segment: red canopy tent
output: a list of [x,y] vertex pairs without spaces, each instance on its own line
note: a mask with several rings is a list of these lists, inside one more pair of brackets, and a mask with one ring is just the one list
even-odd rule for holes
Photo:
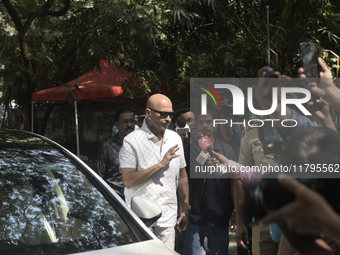
[[[75,92],[81,102],[98,101],[110,101],[124,99],[128,99],[129,97],[123,94],[123,89],[121,85],[123,81],[131,77],[132,73],[122,69],[118,70],[118,68],[103,59],[99,61],[100,67],[99,71],[95,66],[94,70],[84,74],[77,78],[67,83],[71,88],[62,85],[32,93],[32,102],[39,102],[54,101],[58,102],[66,100],[66,96],[71,90]],[[77,85],[81,91],[80,91],[74,86]]]
[[[123,69],[119,69],[112,64],[108,63],[109,62],[103,59],[99,61],[100,67],[100,71],[95,67],[93,71],[88,72],[77,78],[66,83],[71,86],[70,88],[62,85],[32,93],[32,117],[33,115],[33,104],[39,102],[44,102],[48,101],[57,102],[61,102],[67,100],[67,94],[72,90],[78,97],[80,102],[103,101],[111,101],[116,100],[129,99],[129,96],[123,94],[122,82],[132,76],[132,73]],[[78,158],[79,156],[79,144],[78,123],[77,104],[77,100],[74,100],[76,129],[77,149]],[[33,117],[31,125],[33,133]],[[80,90],[75,87],[76,84]]]

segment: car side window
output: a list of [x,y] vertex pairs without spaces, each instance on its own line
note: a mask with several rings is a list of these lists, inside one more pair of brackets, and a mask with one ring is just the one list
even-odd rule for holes
[[41,255],[38,250],[47,252],[52,249],[54,254],[66,254],[113,247],[131,243],[138,241],[134,234],[116,211],[101,194],[77,168],[69,159],[56,149],[36,148],[30,149],[26,148],[24,153],[12,148],[0,150],[0,194],[1,198],[0,209],[0,250],[19,249],[25,249],[29,248]]

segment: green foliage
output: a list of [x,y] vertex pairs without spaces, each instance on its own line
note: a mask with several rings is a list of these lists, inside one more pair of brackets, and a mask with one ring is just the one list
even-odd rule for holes
[[[189,83],[190,77],[255,77],[259,68],[266,64],[266,33],[267,29],[266,18],[266,5],[270,6],[270,46],[278,55],[278,66],[275,65],[274,55],[271,56],[271,66],[280,71],[294,77],[299,64],[298,47],[300,41],[313,41],[318,43],[320,53],[326,60],[327,64],[335,70],[336,62],[330,51],[339,54],[340,27],[339,4],[334,0],[277,0],[257,1],[245,0],[241,1],[229,0],[161,0],[157,1],[143,0],[95,0],[93,1],[73,1],[67,15],[61,17],[47,16],[35,19],[27,34],[32,50],[29,57],[43,67],[35,88],[39,90],[72,80],[96,66],[101,58],[107,57],[118,67],[124,68],[134,73],[133,77],[122,85],[127,87],[127,92],[134,98],[146,97],[151,93],[167,91],[177,107],[188,105]],[[10,42],[5,30],[8,25],[14,26],[1,5],[2,20],[0,41],[5,43],[0,63],[17,69],[7,78],[9,88],[26,70],[20,58],[20,51],[16,41]],[[45,1],[12,1],[22,20]],[[55,11],[63,5],[63,1],[55,1]],[[136,81],[141,89],[135,90]]]

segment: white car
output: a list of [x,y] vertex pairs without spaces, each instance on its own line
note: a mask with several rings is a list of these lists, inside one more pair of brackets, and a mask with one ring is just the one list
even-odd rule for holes
[[[0,131],[0,254],[8,254],[12,255],[21,254],[86,254],[90,255],[123,254],[177,254],[165,246],[148,228],[113,190],[92,170],[83,162],[70,152],[56,143],[44,137],[29,132],[13,131]],[[159,207],[154,208],[154,203],[138,196],[133,205],[135,211],[151,223],[159,217]]]

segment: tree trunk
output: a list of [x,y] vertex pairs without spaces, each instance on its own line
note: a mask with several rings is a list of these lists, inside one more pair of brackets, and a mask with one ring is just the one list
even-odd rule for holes
[[42,120],[42,123],[40,124],[38,133],[42,135],[46,134],[45,133],[45,131],[49,117],[52,112],[53,109],[55,104],[51,103],[49,103],[45,112],[44,116]]
[[9,112],[9,107],[10,99],[11,95],[12,87],[10,87],[8,92],[8,96],[5,101],[5,111],[3,117],[3,121],[1,127],[1,128],[5,127],[6,114]]

